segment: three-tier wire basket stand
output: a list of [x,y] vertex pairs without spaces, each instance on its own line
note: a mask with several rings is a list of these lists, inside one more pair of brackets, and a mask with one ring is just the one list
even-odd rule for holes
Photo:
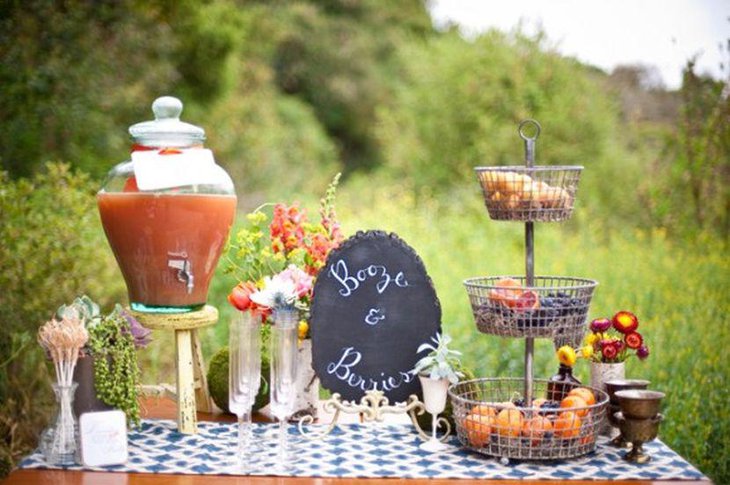
[[[541,129],[536,121],[529,119],[520,123],[518,131],[525,144],[525,166],[476,167],[476,172],[481,185],[489,218],[499,221],[519,221],[525,223],[525,275],[495,276],[471,278],[464,282],[478,330],[486,334],[525,339],[525,378],[487,378],[465,381],[450,387],[449,392],[453,405],[457,434],[463,446],[484,454],[507,459],[545,460],[577,457],[593,451],[604,419],[608,397],[602,390],[592,389],[596,402],[585,406],[554,408],[539,407],[547,400],[548,381],[535,379],[533,373],[534,338],[551,338],[557,347],[564,344],[578,345],[582,339],[591,299],[597,282],[590,279],[558,276],[536,276],[534,270],[534,222],[562,222],[571,217],[583,166],[535,166],[535,145]],[[522,395],[516,406],[514,395]]]

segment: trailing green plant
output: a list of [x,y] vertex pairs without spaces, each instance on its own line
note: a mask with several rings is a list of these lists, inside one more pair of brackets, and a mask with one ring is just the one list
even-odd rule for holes
[[97,397],[107,404],[125,412],[129,423],[133,425],[140,425],[140,415],[137,389],[140,379],[140,372],[137,362],[136,348],[146,344],[149,332],[137,322],[117,304],[115,308],[109,315],[101,317],[96,324],[88,326],[89,336],[88,349],[94,357],[94,374]]

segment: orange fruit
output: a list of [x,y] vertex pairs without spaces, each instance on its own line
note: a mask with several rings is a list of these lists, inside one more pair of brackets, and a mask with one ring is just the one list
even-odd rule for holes
[[522,428],[522,437],[530,438],[533,445],[534,446],[538,445],[546,433],[552,431],[553,427],[552,423],[548,418],[540,416],[536,416],[531,419],[524,421]]
[[498,434],[502,436],[517,437],[520,435],[523,425],[524,419],[522,413],[516,409],[502,409],[495,419],[493,426]]
[[506,409],[516,409],[517,406],[512,402],[510,401],[504,401],[497,404],[497,408],[499,408],[499,410]]
[[[569,395],[563,399],[560,404],[560,408],[583,408],[587,406],[586,401],[582,397],[575,395]],[[587,409],[581,409],[573,411],[580,417],[584,417],[588,414],[589,410]]]
[[496,417],[497,413],[496,409],[494,407],[486,405],[478,405],[471,408],[470,414],[491,417]]
[[466,431],[467,439],[472,446],[481,447],[485,445],[490,439],[491,428],[494,418],[489,416],[485,416],[477,414],[470,414],[464,419],[463,426]]
[[571,390],[568,394],[568,396],[576,395],[580,397],[585,401],[588,406],[596,404],[596,400],[595,396],[591,390],[587,388],[583,387],[579,387]]
[[557,437],[565,438],[565,439],[578,437],[580,434],[580,430],[582,421],[578,415],[571,411],[566,411],[561,413],[560,414],[553,424],[553,428]]
[[522,294],[521,284],[518,281],[510,278],[499,279],[495,284],[497,288],[489,291],[489,299],[494,303],[502,304],[507,306],[512,307]]

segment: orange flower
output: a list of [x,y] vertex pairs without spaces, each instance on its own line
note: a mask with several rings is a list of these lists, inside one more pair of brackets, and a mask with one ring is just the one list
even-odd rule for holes
[[613,327],[618,331],[624,334],[629,334],[635,331],[639,324],[638,319],[633,313],[626,311],[619,311],[613,316],[612,321]]

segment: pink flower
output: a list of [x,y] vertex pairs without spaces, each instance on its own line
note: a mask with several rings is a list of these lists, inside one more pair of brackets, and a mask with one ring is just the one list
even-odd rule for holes
[[279,278],[291,281],[294,285],[297,296],[300,299],[311,294],[313,286],[314,277],[293,264],[290,264],[287,268],[278,275]]
[[595,333],[601,333],[606,331],[610,328],[612,324],[610,319],[605,318],[599,318],[593,320],[590,324],[590,329]]

